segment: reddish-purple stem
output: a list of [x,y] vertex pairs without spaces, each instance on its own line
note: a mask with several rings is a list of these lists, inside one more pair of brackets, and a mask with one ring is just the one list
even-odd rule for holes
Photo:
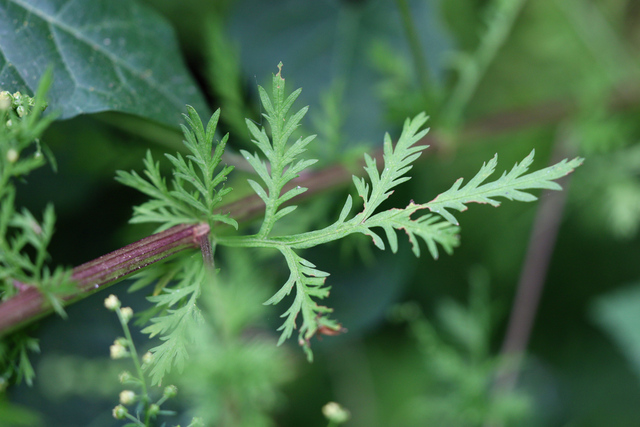
[[[502,391],[511,390],[516,384],[519,374],[521,358],[527,348],[544,287],[548,270],[562,219],[562,215],[567,196],[567,188],[571,176],[565,176],[557,181],[566,189],[561,192],[546,190],[541,195],[525,258],[501,351],[502,355],[509,356],[511,360],[497,373],[496,388]],[[569,154],[566,149],[566,131],[560,130],[560,138],[556,143],[551,163],[556,163]]]
[[[190,225],[179,225],[159,233],[155,234],[74,268],[72,274],[72,279],[79,284],[76,291],[63,297],[66,303],[86,296],[118,280],[147,266],[188,248],[199,248],[202,240],[208,242],[209,226],[205,224],[194,224]],[[0,304],[0,337],[18,328],[51,312],[52,308],[48,303],[46,297],[34,286],[28,286],[22,290],[14,297]]]

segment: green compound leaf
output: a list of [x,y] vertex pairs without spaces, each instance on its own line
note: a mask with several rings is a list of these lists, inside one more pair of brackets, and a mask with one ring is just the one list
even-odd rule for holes
[[421,253],[419,243],[416,237],[420,237],[426,244],[431,256],[435,259],[439,258],[438,243],[448,254],[452,254],[454,248],[460,244],[458,236],[459,228],[446,221],[442,221],[439,216],[430,214],[424,215],[414,220],[410,217],[419,209],[423,209],[422,205],[417,205],[411,202],[405,209],[392,209],[378,213],[366,221],[367,230],[362,232],[373,238],[374,243],[379,249],[384,250],[385,246],[381,238],[370,229],[374,227],[380,227],[384,230],[392,252],[397,253],[398,245],[396,231],[405,231],[412,246],[412,250],[417,258]]
[[[302,323],[299,330],[299,342],[306,351],[308,358],[313,358],[308,342],[316,334],[336,334],[343,330],[339,324],[328,317],[332,310],[314,301],[328,297],[329,287],[325,286],[325,280],[328,274],[295,253],[294,250],[308,248],[342,238],[354,233],[362,233],[372,237],[374,244],[381,249],[385,248],[382,238],[371,229],[378,227],[385,231],[393,253],[398,249],[396,230],[404,230],[408,235],[416,256],[420,255],[417,237],[425,241],[430,252],[435,259],[438,255],[437,243],[441,245],[449,254],[458,243],[457,233],[458,228],[434,215],[428,214],[414,220],[410,216],[423,207],[412,203],[404,209],[392,209],[375,214],[375,210],[389,197],[394,187],[410,179],[406,174],[411,168],[411,164],[427,146],[415,146],[429,130],[422,128],[427,119],[426,114],[420,114],[412,120],[406,120],[402,133],[394,148],[390,135],[384,137],[384,169],[379,173],[375,160],[365,155],[365,170],[370,178],[368,182],[363,178],[353,177],[359,194],[364,200],[364,210],[348,220],[352,207],[352,197],[348,197],[337,221],[324,229],[292,236],[266,238],[256,235],[256,245],[277,248],[284,256],[291,273],[288,280],[266,304],[277,304],[295,288],[296,294],[294,301],[282,316],[286,319],[281,329],[280,343],[289,338],[296,327],[297,316],[302,313]],[[274,100],[285,98],[274,90]],[[263,100],[266,109],[272,108],[270,102]],[[278,153],[274,150],[268,155],[273,155],[276,162]],[[259,160],[254,156],[254,163]]]
[[428,146],[424,145],[414,145],[428,133],[429,129],[420,130],[429,118],[422,112],[412,120],[407,119],[404,124],[402,133],[395,147],[394,147],[389,133],[385,134],[383,146],[384,169],[380,174],[375,160],[365,153],[365,168],[371,183],[371,193],[369,193],[369,187],[364,178],[354,177],[354,183],[359,194],[365,202],[365,209],[360,215],[367,219],[391,194],[394,187],[409,180],[411,178],[404,175],[412,168],[412,164]]
[[285,258],[291,273],[289,278],[279,291],[265,303],[274,305],[280,302],[296,286],[296,296],[292,304],[281,317],[286,317],[285,321],[278,330],[282,332],[278,344],[278,346],[291,336],[296,326],[296,319],[299,313],[302,313],[302,325],[299,331],[299,343],[308,349],[309,341],[318,331],[323,324],[321,320],[333,310],[326,307],[318,305],[312,298],[325,299],[329,294],[329,287],[324,286],[325,279],[329,274],[316,268],[314,264],[296,254],[290,247],[281,247],[280,250]]
[[1,0],[0,5],[0,86],[3,90],[33,93],[40,78],[48,67],[52,66],[54,81],[48,96],[51,111],[61,111],[61,118],[69,118],[79,114],[111,110],[134,114],[171,125],[177,121],[177,113],[187,101],[203,113],[208,113],[204,99],[184,65],[172,30],[165,20],[154,11],[134,1],[88,0]]
[[494,198],[503,197],[507,199],[527,202],[537,200],[537,197],[523,190],[540,189],[561,190],[561,186],[553,181],[570,173],[584,161],[580,157],[570,160],[566,159],[552,166],[527,174],[528,169],[533,161],[535,149],[521,162],[516,163],[509,173],[505,171],[501,177],[495,181],[483,184],[486,179],[494,173],[497,162],[497,154],[487,163],[483,164],[479,172],[462,188],[463,178],[458,179],[451,188],[423,206],[442,216],[453,224],[458,225],[458,220],[446,209],[454,209],[461,212],[467,209],[466,204],[471,202],[489,204],[496,207],[501,203]]
[[317,162],[313,159],[298,159],[315,136],[300,138],[292,144],[288,144],[289,139],[298,127],[309,107],[305,107],[290,116],[289,111],[301,92],[301,88],[295,91],[285,98],[285,80],[281,75],[282,63],[278,65],[279,71],[274,77],[271,98],[264,88],[258,86],[261,101],[265,110],[264,116],[269,124],[271,133],[270,139],[264,127],[259,129],[251,120],[245,121],[255,144],[269,162],[269,168],[256,153],[250,153],[241,149],[242,154],[256,171],[266,186],[264,187],[250,179],[249,183],[259,197],[264,201],[266,206],[265,217],[258,235],[266,238],[277,221],[294,210],[294,205],[280,210],[281,205],[296,196],[306,191],[306,188],[297,187],[282,193],[285,185],[298,176],[300,172]]
[[[200,312],[196,305],[203,284],[206,280],[208,272],[198,257],[192,257],[178,263],[179,273],[175,276],[177,283],[171,287],[165,287],[159,295],[148,297],[149,301],[156,305],[150,309],[153,316],[150,320],[151,324],[141,331],[152,338],[159,335],[162,343],[150,350],[153,355],[153,359],[149,366],[152,384],[160,384],[164,376],[175,366],[181,372],[188,357],[188,349],[193,343],[193,332],[196,326],[202,321]],[[146,272],[151,270],[146,270],[141,273],[141,279],[145,276]]]
[[174,167],[174,177],[169,187],[160,171],[159,163],[155,162],[149,151],[144,160],[146,179],[134,171],[130,172],[118,171],[116,179],[123,184],[136,189],[150,196],[151,200],[135,207],[131,223],[160,223],[159,231],[181,224],[203,221],[212,226],[216,222],[222,222],[237,228],[239,224],[227,214],[214,214],[215,206],[233,189],[224,186],[228,174],[233,170],[233,166],[225,166],[217,172],[228,138],[226,134],[215,147],[213,141],[221,110],[216,111],[209,121],[205,130],[203,123],[193,107],[187,106],[188,113],[184,117],[189,127],[181,126],[185,137],[184,144],[192,154],[185,156],[165,154]]
[[[482,184],[495,169],[497,158],[482,167],[479,173],[463,188],[459,179],[452,188],[427,204],[417,204],[412,201],[404,208],[377,211],[393,192],[395,187],[409,180],[408,174],[413,163],[427,146],[418,144],[429,131],[423,127],[428,118],[423,112],[405,122],[401,134],[395,146],[387,133],[383,139],[383,166],[379,168],[374,158],[365,154],[365,177],[352,177],[357,191],[364,202],[363,210],[352,216],[353,199],[348,196],[336,222],[322,229],[293,235],[269,236],[273,223],[293,210],[295,206],[279,209],[282,203],[306,190],[297,188],[281,194],[284,185],[314,161],[296,160],[312,138],[300,139],[292,145],[286,143],[306,111],[306,107],[291,116],[286,115],[300,91],[296,91],[285,98],[284,82],[279,73],[273,78],[273,93],[271,97],[260,87],[260,94],[271,129],[271,140],[264,128],[260,129],[249,120],[247,124],[256,145],[269,162],[265,162],[256,154],[242,153],[263,180],[264,186],[250,179],[250,185],[266,205],[265,219],[259,232],[249,236],[217,236],[217,244],[228,246],[272,248],[283,254],[290,272],[288,280],[265,304],[278,304],[295,289],[294,301],[282,316],[285,320],[281,327],[280,344],[291,337],[297,326],[298,314],[302,317],[298,341],[311,360],[310,339],[317,334],[335,335],[344,331],[340,324],[328,317],[333,310],[315,302],[327,297],[330,288],[324,284],[328,274],[295,252],[344,238],[351,234],[360,233],[371,237],[375,246],[384,251],[385,243],[378,230],[382,229],[393,253],[398,251],[398,230],[406,233],[415,255],[421,256],[420,240],[424,241],[433,259],[438,259],[440,247],[450,254],[459,243],[457,222],[447,209],[465,210],[468,202],[499,204],[494,198],[500,196],[519,201],[530,201],[536,198],[523,190],[541,188],[560,189],[559,185],[551,181],[569,173],[582,163],[581,159],[565,160],[551,167],[525,175],[533,159],[533,153],[494,183]],[[421,215],[417,212],[426,209],[433,212]]]

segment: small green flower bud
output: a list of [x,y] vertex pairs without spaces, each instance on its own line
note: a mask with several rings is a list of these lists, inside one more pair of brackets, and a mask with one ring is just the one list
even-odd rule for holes
[[128,412],[127,408],[122,405],[118,405],[113,409],[112,413],[114,418],[117,419],[125,419],[125,418],[128,413]]
[[124,371],[119,374],[119,382],[122,384],[124,384],[131,380],[133,378],[132,374],[128,371]]
[[129,343],[129,342],[126,338],[122,337],[118,337],[114,342],[119,344],[126,348],[128,347]]
[[118,298],[114,295],[112,294],[106,298],[104,303],[106,308],[113,311],[120,306],[120,302]]
[[163,396],[167,398],[172,398],[176,396],[178,391],[176,386],[174,385],[170,385],[166,387],[165,387],[163,392]]
[[22,104],[22,100],[23,96],[20,91],[16,92],[15,92],[12,97],[13,99],[13,103],[14,107],[18,106]]
[[6,125],[7,128],[11,128],[13,124],[12,121],[13,120],[7,120]]
[[124,321],[126,324],[133,316],[133,310],[129,307],[125,307],[121,309],[121,314]]
[[350,419],[350,412],[339,404],[335,402],[329,402],[322,408],[322,412],[325,417],[330,421],[337,424],[342,424]]
[[16,108],[16,112],[19,117],[23,117],[26,115],[27,111],[24,106],[21,105]]
[[150,352],[146,352],[142,357],[142,361],[144,365],[151,363],[153,360],[153,354]]
[[111,359],[115,359],[114,360],[123,358],[128,356],[129,354],[125,346],[118,340],[116,340],[113,345],[110,346],[110,355]]
[[19,156],[19,155],[18,151],[12,148],[7,151],[6,158],[8,162],[13,164],[14,163],[18,160]]
[[119,396],[119,400],[121,404],[126,405],[130,405],[136,401],[137,400],[136,395],[133,391],[129,390],[124,390],[120,392]]
[[6,91],[2,91],[1,93],[0,91],[0,111],[5,111],[11,108],[11,102],[12,104],[10,93]]
[[151,404],[148,409],[149,416],[152,417],[156,417],[158,414],[160,410],[160,409],[159,405],[155,404]]

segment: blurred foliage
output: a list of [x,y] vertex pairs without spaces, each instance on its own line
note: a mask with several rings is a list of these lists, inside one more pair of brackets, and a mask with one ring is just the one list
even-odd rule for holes
[[596,299],[593,304],[591,312],[593,319],[604,329],[609,333],[612,339],[616,341],[635,373],[639,381],[640,379],[640,329],[637,328],[640,323],[640,310],[637,309],[640,304],[640,287],[636,284],[631,284],[626,287]]
[[[640,45],[640,7],[636,0],[545,0],[525,2],[507,30],[503,44],[496,49],[455,121],[444,123],[441,110],[461,80],[453,58],[473,60],[507,0],[407,1],[429,71],[429,104],[425,104],[423,90],[397,5],[379,0],[310,2],[200,1],[145,0],[173,26],[185,61],[212,109],[222,107],[221,125],[231,132],[229,149],[247,148],[241,118],[246,115],[262,124],[255,84],[281,60],[287,65],[292,87],[302,86],[304,101],[317,113],[315,122],[304,123],[326,143],[316,155],[327,164],[336,160],[350,164],[344,153],[380,146],[381,130],[400,128],[402,119],[424,109],[432,115],[433,153],[412,171],[414,179],[392,197],[403,202],[443,191],[457,178],[468,175],[498,151],[503,164],[512,164],[535,148],[538,157],[532,167],[544,167],[556,146],[587,158],[568,185],[568,202],[551,263],[518,392],[528,396],[530,414],[518,426],[638,426],[638,304],[635,289],[616,291],[638,281],[640,186],[638,57]],[[451,386],[486,380],[494,366],[478,364],[474,375],[448,375],[438,362],[458,363],[462,373],[471,350],[456,337],[483,344],[481,360],[496,361],[536,210],[535,205],[506,204],[499,210],[481,205],[458,217],[463,227],[460,250],[451,258],[413,260],[406,244],[396,260],[374,251],[364,258],[356,240],[309,253],[309,259],[332,267],[332,303],[350,333],[319,342],[317,360],[310,366],[286,347],[274,348],[268,330],[279,323],[276,312],[248,300],[241,310],[259,310],[236,323],[234,313],[225,321],[235,324],[225,335],[240,339],[241,347],[220,345],[220,331],[202,331],[203,351],[195,354],[183,377],[202,400],[185,399],[183,425],[208,402],[219,402],[206,416],[233,418],[235,408],[249,404],[273,413],[276,425],[326,426],[320,408],[335,399],[353,414],[347,426],[425,425],[429,414],[407,408],[409,402],[433,403],[432,397],[457,396],[461,408],[463,390],[473,390],[485,415],[493,402],[476,389]],[[124,225],[139,197],[113,182],[114,171],[135,166],[147,147],[160,152],[180,145],[175,131],[113,112],[56,122],[44,136],[59,162],[59,174],[41,168],[17,189],[20,204],[38,212],[51,200],[59,218],[50,249],[55,262],[74,266],[145,235]],[[99,295],[69,309],[69,320],[45,319],[38,333],[42,352],[33,362],[42,384],[11,388],[7,400],[22,407],[11,411],[0,400],[0,413],[21,421],[24,407],[40,412],[43,426],[114,425],[110,413],[115,395],[100,398],[115,388],[99,376],[116,329]],[[485,324],[477,309],[467,309],[455,302],[468,300],[468,272],[480,263],[490,276],[491,321]],[[402,301],[413,301],[422,311],[418,336],[386,320],[385,311]],[[316,221],[344,196],[308,204],[308,222]],[[280,283],[283,267],[266,260],[262,273],[266,283]],[[58,376],[73,383],[67,394],[51,392],[51,365]],[[137,310],[145,307],[141,297],[117,285],[113,290]],[[214,316],[224,300],[205,294],[207,316]],[[252,288],[257,301],[274,289]],[[237,380],[242,372],[260,368],[261,374]],[[449,425],[482,425],[469,418]],[[156,55],[175,61],[175,52]],[[424,353],[427,339],[435,353]],[[241,192],[243,183],[230,183]]]
[[427,320],[421,312],[420,307],[414,303],[406,303],[393,308],[390,313],[391,320],[407,322],[421,354],[428,379],[424,385],[426,392],[407,401],[397,409],[397,416],[401,425],[411,426],[430,425],[447,426],[522,425],[526,416],[530,414],[532,402],[530,398],[520,391],[500,390],[494,386],[496,372],[501,365],[511,363],[491,354],[491,338],[495,308],[489,297],[489,284],[486,272],[478,267],[472,271],[468,307],[449,299],[443,299],[437,304],[434,322]]
[[206,425],[219,425],[255,427],[275,425],[270,416],[274,409],[282,409],[286,400],[280,388],[295,377],[299,361],[287,347],[276,347],[276,339],[264,322],[266,312],[271,311],[262,303],[270,296],[266,284],[274,285],[268,280],[248,267],[253,254],[248,251],[231,251],[225,258],[225,272],[217,276],[211,287],[203,291],[203,308],[205,320],[197,333],[197,348],[184,373],[177,378],[179,387],[188,394],[186,401],[192,413],[203,418]]

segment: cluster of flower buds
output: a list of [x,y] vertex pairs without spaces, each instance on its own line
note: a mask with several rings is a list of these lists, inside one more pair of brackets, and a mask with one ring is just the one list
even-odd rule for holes
[[[135,420],[136,418],[131,415],[127,407],[138,402],[148,402],[148,397],[136,394],[134,391],[126,389],[120,392],[119,399],[119,403],[113,410],[113,417],[117,419],[127,419]],[[121,303],[117,296],[111,294],[105,299],[104,304],[106,308],[117,313],[124,328],[134,314],[130,307],[121,307]],[[129,347],[134,345],[125,338],[117,338],[114,343],[110,348],[110,354],[112,359],[121,359],[135,355],[135,351]],[[167,400],[175,397],[178,391],[176,386],[170,385],[164,388],[162,396],[156,403],[147,404],[146,412],[149,417],[154,418],[160,414],[161,405]],[[144,379],[134,377],[129,371],[123,371],[119,376],[119,380],[123,385],[132,384],[139,384]],[[153,362],[153,353],[147,352],[142,357],[142,369],[144,370],[146,366]],[[196,423],[191,425],[201,425]]]
[[[20,92],[11,93],[7,91],[0,91],[0,111],[4,111],[12,109],[18,117],[22,118],[31,112],[31,109],[35,106],[35,102],[34,98],[27,95],[24,95]],[[46,108],[46,103],[43,109]]]

